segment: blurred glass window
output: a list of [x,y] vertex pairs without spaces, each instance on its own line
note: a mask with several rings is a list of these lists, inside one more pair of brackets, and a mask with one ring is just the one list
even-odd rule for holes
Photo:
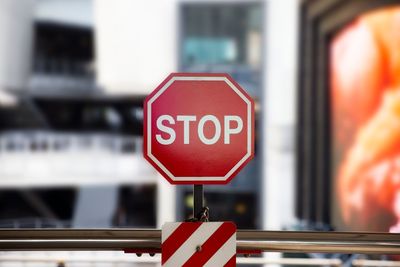
[[186,66],[194,64],[230,64],[259,65],[259,58],[261,54],[261,40],[262,10],[259,3],[210,4],[192,4],[183,5],[182,19],[183,31],[183,64]]

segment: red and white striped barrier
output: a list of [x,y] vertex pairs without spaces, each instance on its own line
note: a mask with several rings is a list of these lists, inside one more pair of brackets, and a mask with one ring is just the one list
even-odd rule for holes
[[167,267],[187,266],[194,267],[206,266],[207,267],[226,267],[236,266],[236,225],[230,222],[176,222],[174,223],[166,223],[162,228],[162,266]]

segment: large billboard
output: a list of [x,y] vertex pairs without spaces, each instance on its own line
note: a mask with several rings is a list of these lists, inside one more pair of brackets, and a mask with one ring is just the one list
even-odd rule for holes
[[330,73],[332,133],[332,176],[335,189],[334,220],[333,224],[342,230],[358,230],[400,232],[400,6],[391,6],[366,13],[358,17],[335,35],[330,45]]

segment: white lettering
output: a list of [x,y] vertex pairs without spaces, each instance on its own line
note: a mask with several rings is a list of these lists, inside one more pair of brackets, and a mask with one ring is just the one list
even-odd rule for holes
[[[220,137],[221,133],[221,126],[218,120],[215,116],[211,115],[206,115],[200,119],[198,127],[198,135],[200,139],[203,143],[207,145],[211,145],[216,143]],[[215,133],[213,137],[209,139],[210,138],[205,137],[204,132],[204,126],[207,121],[211,121],[214,124],[215,128]]]
[[183,121],[184,131],[183,129],[184,135],[184,144],[188,144],[190,143],[189,140],[190,135],[189,131],[190,127],[190,122],[192,121],[196,121],[196,116],[190,115],[178,115],[177,117],[177,121]]
[[156,123],[159,130],[168,134],[169,134],[170,137],[168,139],[164,139],[161,134],[157,134],[156,136],[156,140],[161,144],[165,145],[169,145],[173,143],[175,141],[176,135],[175,131],[171,128],[164,125],[163,122],[163,121],[167,121],[171,124],[175,124],[175,122],[172,116],[168,115],[163,115],[158,118]]
[[[193,135],[191,136],[190,128],[196,127],[195,123],[197,120],[197,116],[193,115],[177,115],[175,120],[171,115],[161,115],[156,122],[157,127],[162,133],[156,135],[156,140],[163,145],[169,145],[175,142],[177,133],[171,125],[175,125],[177,121],[183,123],[183,144],[190,144],[191,138],[195,138]],[[218,142],[221,136],[221,124],[217,117],[213,115],[205,115],[199,120],[197,127],[197,134],[201,142],[207,145],[212,145]],[[231,139],[231,135],[233,135],[241,133],[243,129],[243,121],[240,116],[232,115],[226,115],[224,118],[223,129],[224,133],[224,144],[230,144]],[[215,129],[214,135],[210,138],[205,136],[205,125],[207,122],[213,124]],[[236,126],[233,122],[236,122]]]
[[[224,144],[230,144],[230,135],[233,134],[237,134],[241,132],[243,128],[243,123],[242,119],[238,116],[230,115],[224,117]],[[237,123],[237,127],[235,128],[230,128],[230,122],[232,121],[236,121]]]

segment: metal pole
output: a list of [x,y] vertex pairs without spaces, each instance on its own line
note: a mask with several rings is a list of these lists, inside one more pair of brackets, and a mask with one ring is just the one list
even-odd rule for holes
[[194,185],[193,188],[193,205],[194,203],[193,210],[193,218],[197,218],[197,217],[201,212],[204,205],[204,194],[203,185]]
[[[25,252],[17,255],[13,254],[9,255],[5,253],[0,254],[0,263],[4,262],[23,263],[58,263],[62,262],[66,264],[77,263],[81,264],[86,263],[86,264],[93,263],[112,264],[145,263],[160,263],[161,259],[159,256],[150,257],[146,255],[139,257],[133,257],[125,255],[108,254],[104,255],[95,254],[71,255],[55,252],[43,254],[38,254],[30,252]],[[274,264],[300,266],[341,266],[343,262],[339,259],[307,258],[282,258],[276,259],[237,257],[237,264],[259,265],[262,264]],[[394,261],[374,261],[375,265],[363,265],[366,266],[393,266],[400,267],[400,263],[393,265]]]
[[[43,254],[37,254],[30,252],[27,252],[16,255],[8,255],[5,253],[0,254],[0,263],[4,262],[23,263],[58,263],[62,262],[66,264],[78,263],[81,264],[99,263],[106,264],[112,264],[145,263],[160,263],[161,259],[159,256],[150,257],[145,255],[138,257],[133,257],[121,254],[117,256],[116,254],[102,255],[97,254],[75,255],[71,255],[55,252]],[[276,259],[237,257],[237,264],[257,265],[264,264],[274,264],[298,266],[341,266],[343,262],[339,259],[307,258],[282,258]],[[375,265],[363,265],[366,266],[389,266],[400,267],[400,263],[393,265],[394,261],[374,261]]]
[[[52,250],[64,251],[69,250],[85,251],[139,249],[143,251],[152,251],[161,249],[161,230],[129,229],[100,229],[96,230],[84,229],[51,229],[47,230],[31,229],[0,229],[0,251],[25,250],[37,250],[41,251]],[[305,232],[283,231],[249,231],[237,230],[237,250],[253,250],[281,252],[303,252],[340,253],[351,254],[355,253],[370,254],[400,254],[400,235],[391,233],[343,232]]]
[[[13,229],[0,228],[0,242],[7,240],[21,240],[34,239],[43,240],[47,239],[66,240],[94,240],[98,239],[105,240],[122,240],[126,239],[145,240],[152,239],[161,240],[161,230],[157,229],[137,229],[133,228],[113,229],[31,229],[27,228],[23,229]],[[237,239],[243,241],[249,240],[260,241],[283,241],[310,242],[334,242],[341,243],[345,242],[370,243],[389,243],[400,244],[400,234],[391,233],[363,232],[332,232],[300,231],[270,231],[248,230],[237,230]]]

